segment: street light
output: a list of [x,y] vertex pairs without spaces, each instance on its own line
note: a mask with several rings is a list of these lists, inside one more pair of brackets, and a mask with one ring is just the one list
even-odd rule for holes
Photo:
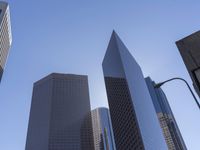
[[185,79],[178,77],[174,77],[176,78],[172,78],[163,82],[161,82],[155,85],[154,88],[159,88],[160,87],[164,84],[173,80],[180,80],[184,82],[184,84],[185,82],[192,95],[195,101],[198,106],[199,110],[200,109],[200,105],[192,90],[189,85]]

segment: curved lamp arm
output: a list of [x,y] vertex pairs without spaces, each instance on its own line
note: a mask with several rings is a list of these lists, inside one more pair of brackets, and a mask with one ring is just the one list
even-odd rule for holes
[[172,78],[163,82],[161,82],[155,85],[154,88],[158,88],[162,86],[164,84],[173,80],[180,80],[184,82],[187,86],[191,93],[195,101],[198,106],[199,110],[200,109],[200,105],[192,90],[188,83],[185,79],[178,77],[174,77],[176,78]]

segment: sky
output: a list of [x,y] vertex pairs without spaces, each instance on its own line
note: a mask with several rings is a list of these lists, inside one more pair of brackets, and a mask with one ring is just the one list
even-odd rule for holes
[[[102,0],[98,1],[90,0],[81,1],[75,0],[8,0],[10,7],[13,40],[5,70],[0,87],[0,150],[23,150],[25,146],[28,123],[32,93],[33,83],[47,75],[53,72],[65,73],[82,74],[89,76],[89,83],[91,106],[93,108],[104,106],[108,106],[101,64],[113,29],[117,32],[131,53],[140,65],[145,76],[149,76],[157,82],[163,81],[170,78],[179,76],[185,78],[192,87],[192,83],[175,43],[178,40],[196,31],[200,30],[200,1],[194,0],[171,0],[165,1],[157,0],[147,1],[143,0],[139,1],[133,0]],[[165,91],[188,150],[200,150],[200,118],[200,113],[190,93],[185,84],[180,81],[174,81],[164,85],[163,90]]]

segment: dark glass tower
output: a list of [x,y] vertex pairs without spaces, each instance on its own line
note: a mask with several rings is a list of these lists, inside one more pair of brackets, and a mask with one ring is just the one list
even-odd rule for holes
[[0,82],[3,74],[3,71],[5,67],[7,56],[8,58],[8,54],[12,41],[11,31],[10,16],[9,6],[8,3],[4,2],[0,2]]
[[28,130],[26,146],[26,150],[93,150],[93,144],[92,125],[90,113],[90,106],[88,85],[88,81],[87,76],[80,75],[62,74],[53,73],[35,83],[34,86],[32,100]]
[[147,85],[151,96],[153,101],[154,106],[157,114],[157,116],[160,122],[160,124],[162,128],[165,139],[167,143],[168,147],[169,150],[187,150],[185,144],[178,127],[174,117],[167,99],[164,93],[161,88],[156,89],[154,88],[155,84],[156,83],[152,81],[150,77],[147,77],[146,80]]
[[109,110],[106,108],[97,108],[93,110],[92,111],[92,116],[93,130],[94,144],[95,150],[116,150],[115,145],[113,133],[112,125],[111,123]]
[[162,132],[151,98],[140,67],[130,53],[118,36],[115,32],[113,32],[103,61],[103,69],[106,87],[107,94],[111,117],[112,122],[115,141],[117,150],[167,150],[167,146],[163,136]]
[[193,82],[193,85],[196,91],[200,98],[200,31],[198,31],[176,42],[176,44],[178,48],[183,60]]

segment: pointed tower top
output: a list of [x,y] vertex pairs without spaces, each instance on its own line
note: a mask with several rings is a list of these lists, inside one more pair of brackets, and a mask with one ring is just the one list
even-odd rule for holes
[[113,28],[112,34],[116,34],[116,32]]
[[[121,39],[115,30],[113,28],[112,34],[110,39],[110,43],[111,41],[115,41],[118,46],[119,43],[123,43]],[[125,46],[124,43],[123,45]]]
[[[132,64],[137,67],[140,68],[139,64],[137,63],[135,59],[124,44],[118,35],[115,31],[116,30],[113,30],[108,46],[102,64],[104,66],[111,66],[109,67],[104,67],[106,68],[104,69],[109,68],[109,70],[105,71],[106,75],[113,74],[111,75],[115,74],[115,77],[123,77],[125,76],[124,72],[124,68],[123,70],[126,60],[126,59],[131,60]],[[112,70],[110,69],[111,67],[112,69]]]
[[118,37],[118,35],[114,29],[113,29],[111,37],[113,36],[117,37],[116,36]]

